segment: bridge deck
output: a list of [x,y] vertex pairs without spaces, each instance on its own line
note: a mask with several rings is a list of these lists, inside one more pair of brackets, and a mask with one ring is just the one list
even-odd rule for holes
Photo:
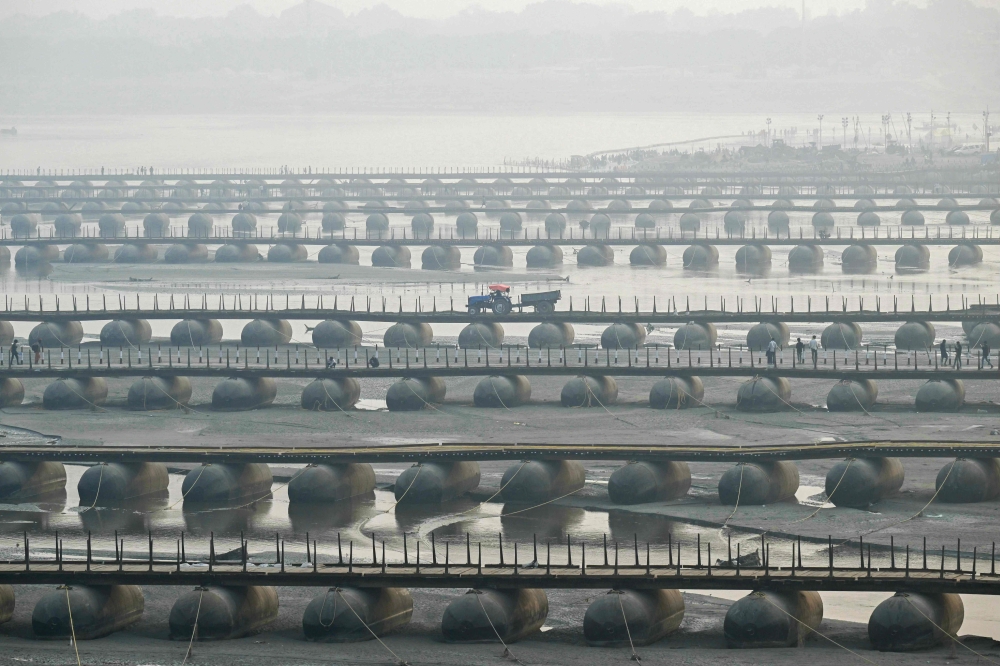
[[892,440],[768,445],[722,446],[693,446],[665,445],[654,442],[640,445],[498,444],[483,442],[432,442],[424,444],[396,445],[311,447],[251,446],[204,447],[198,446],[81,445],[51,444],[29,445],[4,445],[2,452],[3,461],[27,461],[54,460],[70,463],[130,462],[193,463],[239,463],[256,462],[290,464],[378,463],[452,461],[474,460],[483,461],[562,459],[589,460],[672,460],[694,462],[746,462],[762,460],[812,460],[854,457],[960,457],[981,458],[1000,457],[1000,442]]
[[[379,234],[355,228],[334,235],[317,232],[311,236],[308,228],[300,234],[275,233],[275,227],[261,228],[253,236],[235,235],[189,236],[172,232],[161,236],[141,236],[138,232],[115,236],[86,235],[66,236],[38,231],[34,237],[14,237],[0,230],[0,246],[12,246],[87,243],[122,244],[168,244],[172,243],[231,244],[264,244],[287,243],[318,246],[341,243],[363,246],[397,245],[418,246],[435,245],[469,247],[492,243],[518,247],[545,245],[580,246],[592,243],[616,246],[634,246],[641,243],[682,246],[698,243],[727,246],[740,246],[754,243],[778,246],[791,246],[803,244],[828,245],[846,245],[858,243],[882,246],[896,246],[912,243],[926,245],[952,245],[958,243],[972,243],[991,246],[1000,244],[1000,237],[991,226],[932,226],[838,227],[825,238],[811,228],[807,234],[800,227],[797,237],[749,230],[744,234],[731,234],[718,227],[706,228],[701,232],[676,231],[672,228],[646,230],[616,225],[610,234],[585,234],[569,227],[564,235],[552,236],[538,228],[516,235],[491,228],[464,235],[451,226],[439,227],[436,234],[415,237],[411,230],[399,227]],[[722,213],[723,209],[707,209],[703,212]],[[398,208],[388,212],[401,213]]]
[[599,589],[618,588],[641,589],[677,588],[692,589],[761,589],[836,591],[892,591],[903,589],[924,592],[955,592],[971,594],[1000,594],[1000,576],[970,572],[907,570],[902,567],[892,570],[868,570],[856,568],[809,568],[729,569],[703,567],[654,565],[626,566],[554,566],[547,570],[544,564],[534,568],[493,565],[420,565],[391,564],[385,567],[371,564],[320,564],[314,568],[310,565],[283,568],[279,564],[259,565],[215,564],[210,572],[208,565],[160,561],[151,564],[88,564],[81,562],[64,562],[61,571],[58,564],[32,562],[28,571],[23,562],[0,564],[0,584],[56,585],[70,583],[198,586],[207,584],[327,587],[349,586],[372,587],[438,588],[526,587],[548,589]]
[[[863,323],[884,323],[914,321],[953,322],[1000,319],[1000,304],[979,302],[963,297],[961,307],[951,308],[951,297],[945,296],[943,310],[940,297],[935,310],[933,297],[920,310],[913,299],[875,297],[849,304],[845,298],[816,297],[789,301],[789,309],[780,309],[778,301],[772,301],[768,309],[760,298],[750,302],[738,297],[722,300],[719,309],[710,309],[707,303],[691,303],[687,296],[651,300],[651,309],[642,309],[637,299],[622,299],[620,303],[582,299],[574,303],[570,297],[550,315],[527,309],[500,316],[487,312],[479,314],[466,312],[462,299],[416,299],[412,309],[404,309],[402,302],[393,309],[386,298],[379,302],[367,297],[342,295],[343,307],[339,307],[340,296],[334,298],[333,307],[326,307],[321,297],[309,305],[302,298],[298,308],[290,299],[282,306],[271,295],[240,294],[219,297],[215,304],[209,304],[206,297],[191,296],[183,305],[175,305],[172,295],[143,295],[153,306],[130,308],[120,301],[121,308],[107,308],[105,299],[72,297],[66,305],[54,296],[46,309],[44,296],[38,306],[30,299],[23,308],[12,299],[7,299],[0,313],[0,321],[107,321],[115,319],[175,320],[190,319],[229,319],[346,320],[380,322],[470,323],[474,322],[533,323],[547,321],[580,324],[605,324],[625,322],[677,325],[693,322],[708,322],[718,324],[778,321],[789,323],[814,323],[844,321]],[[134,303],[135,297],[127,294],[123,299]],[[202,307],[191,306],[201,300]]]
[[[608,350],[580,349],[464,349],[431,347],[420,349],[382,349],[380,353],[370,348],[343,350],[288,349],[252,348],[219,350],[178,348],[115,351],[94,349],[46,350],[42,363],[35,365],[29,352],[26,364],[4,365],[8,359],[0,360],[0,377],[47,378],[81,375],[106,377],[169,376],[208,377],[364,378],[383,377],[456,377],[518,374],[542,376],[601,375],[639,377],[688,376],[711,377],[780,376],[790,378],[819,379],[867,378],[874,380],[917,379],[1000,380],[1000,359],[993,352],[994,367],[980,366],[976,353],[962,361],[964,369],[939,364],[937,355],[930,352],[889,352],[877,349],[821,352],[815,367],[809,360],[799,364],[792,349],[780,351],[774,368],[762,363],[762,353],[731,347],[708,350],[679,350],[667,348]],[[381,358],[379,367],[371,367],[370,360]],[[337,367],[327,367],[332,359],[337,361]]]

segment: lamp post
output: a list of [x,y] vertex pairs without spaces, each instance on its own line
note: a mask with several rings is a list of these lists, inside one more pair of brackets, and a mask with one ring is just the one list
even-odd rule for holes
[[770,128],[772,120],[769,116],[766,120],[767,128],[767,147],[770,148],[771,146],[771,139]]
[[843,130],[843,144],[845,151],[847,147],[846,140],[846,130],[848,126],[849,121],[848,117],[843,117],[841,122]]
[[819,113],[818,117],[819,125],[819,137],[818,146],[821,151],[822,149],[822,122],[824,115]]

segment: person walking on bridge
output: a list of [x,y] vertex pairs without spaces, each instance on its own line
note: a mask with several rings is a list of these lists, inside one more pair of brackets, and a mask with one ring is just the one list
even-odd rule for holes
[[777,342],[772,338],[769,342],[766,349],[767,361],[768,366],[777,366],[776,358],[776,354],[778,347]]
[[811,354],[811,358],[815,370],[818,364],[818,348],[819,344],[815,335],[813,335],[809,343]]
[[954,366],[953,366],[955,370],[961,370],[962,362],[962,345],[960,341],[956,341],[955,346],[955,357]]
[[940,350],[940,360],[942,365],[948,364],[948,353],[946,341],[945,339],[942,339],[939,346]]
[[23,362],[20,354],[19,343],[18,339],[14,339],[11,345],[9,352],[8,365],[12,366],[16,360],[19,365]]
[[988,364],[992,370],[994,367],[990,357],[991,353],[991,349],[988,341],[984,340],[981,344],[981,355],[979,365],[979,369],[984,369],[985,365],[983,364]]
[[802,338],[797,338],[795,349],[798,363],[800,364],[804,363],[803,356],[805,346],[801,339]]

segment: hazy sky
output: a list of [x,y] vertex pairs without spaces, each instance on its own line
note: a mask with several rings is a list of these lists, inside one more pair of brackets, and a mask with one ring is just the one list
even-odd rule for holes
[[[291,6],[299,4],[302,0],[0,0],[0,17],[18,13],[41,15],[63,10],[81,12],[94,17],[102,17],[128,9],[141,8],[153,9],[161,14],[179,16],[222,15],[243,4],[249,4],[262,14],[277,14]],[[479,6],[487,9],[517,11],[536,0],[325,0],[325,4],[337,7],[349,14],[378,4],[385,4],[407,15],[419,17],[438,18],[450,15],[467,8]],[[715,11],[728,12],[763,6],[791,7],[797,10],[801,9],[801,0],[587,0],[593,4],[622,4],[638,10],[671,11],[685,6],[698,15]],[[863,7],[867,0],[806,0],[808,15],[814,15],[848,11]],[[926,4],[925,0],[909,0],[915,4]],[[980,0],[986,4],[999,0]]]

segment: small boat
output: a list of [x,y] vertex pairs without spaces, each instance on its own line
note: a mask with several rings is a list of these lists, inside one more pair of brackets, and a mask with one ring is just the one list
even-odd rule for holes
[[0,128],[0,135],[11,136],[17,136],[17,131],[16,127],[11,127],[9,128]]

